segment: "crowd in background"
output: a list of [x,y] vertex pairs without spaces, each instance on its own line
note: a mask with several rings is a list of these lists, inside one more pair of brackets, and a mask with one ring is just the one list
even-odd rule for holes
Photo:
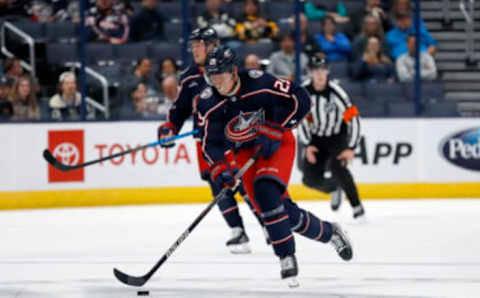
[[[348,11],[343,1],[312,0],[306,2],[300,18],[300,33],[302,45],[300,60],[302,80],[307,79],[307,64],[311,56],[324,57],[329,63],[348,62],[350,79],[354,80],[387,84],[395,82],[410,82],[414,80],[416,33],[413,23],[413,8],[410,0],[365,0],[365,5],[356,11]],[[295,41],[293,16],[288,19],[290,23],[289,30],[280,32],[278,21],[263,13],[262,7],[269,5],[267,0],[243,0],[243,11],[232,12],[225,9],[225,0],[205,0],[205,10],[198,12],[192,22],[197,27],[211,26],[215,29],[222,42],[235,49],[244,44],[271,43],[277,45],[278,50],[273,52],[267,62],[248,52],[241,66],[247,69],[262,69],[284,79],[295,81]],[[41,111],[37,97],[38,82],[23,70],[20,59],[8,58],[3,61],[0,71],[0,120],[75,120],[81,117],[81,97],[77,87],[77,78],[74,72],[66,71],[59,76],[57,92],[49,99],[47,111]],[[116,44],[166,39],[165,25],[166,19],[162,14],[160,0],[123,1],[119,0],[89,0],[85,23],[89,42],[100,42]],[[173,57],[162,60],[157,68],[151,65],[156,62],[146,57],[140,57],[122,87],[124,100],[115,116],[120,119],[143,118],[157,118],[167,112],[177,96],[179,71],[178,61]],[[21,15],[38,22],[80,22],[79,1],[55,0],[0,0],[0,16]],[[420,25],[421,79],[434,80],[438,77],[435,61],[436,44],[422,20]],[[91,105],[87,103],[87,119],[95,119],[97,114]],[[321,24],[321,30],[315,34],[310,33],[311,24]]]

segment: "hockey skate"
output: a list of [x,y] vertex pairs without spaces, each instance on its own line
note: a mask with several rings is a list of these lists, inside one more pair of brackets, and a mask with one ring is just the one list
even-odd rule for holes
[[232,229],[232,235],[230,239],[226,242],[226,246],[229,248],[231,253],[236,254],[246,254],[251,253],[251,251],[248,242],[249,244],[249,239],[243,228],[239,227],[235,227],[233,228]]
[[351,243],[346,234],[342,229],[338,223],[332,223],[332,236],[330,242],[335,249],[336,251],[343,260],[348,261],[352,259],[353,255],[352,247]]
[[337,211],[339,208],[343,200],[343,191],[341,188],[337,188],[336,190],[331,193],[331,208],[333,211]]
[[361,222],[365,221],[365,211],[362,205],[360,205],[353,208],[353,216],[354,220]]
[[281,271],[281,278],[287,281],[289,287],[292,288],[300,286],[297,280],[296,277],[298,274],[298,266],[297,261],[295,255],[290,255],[280,259]]

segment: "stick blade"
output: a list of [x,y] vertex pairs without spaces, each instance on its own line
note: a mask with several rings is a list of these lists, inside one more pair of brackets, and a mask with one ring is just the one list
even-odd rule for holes
[[58,169],[62,171],[70,171],[71,169],[71,167],[63,164],[56,159],[51,152],[47,149],[46,148],[43,152],[43,156],[46,161],[53,166]]
[[127,285],[140,287],[144,285],[147,281],[148,280],[146,277],[142,276],[143,277],[138,277],[130,276],[126,274],[115,268],[114,269],[114,274],[117,279],[121,282]]

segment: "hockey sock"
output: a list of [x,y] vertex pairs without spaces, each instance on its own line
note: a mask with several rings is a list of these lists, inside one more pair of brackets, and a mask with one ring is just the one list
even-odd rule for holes
[[281,258],[295,253],[295,244],[294,237],[291,231],[289,218],[281,199],[282,192],[279,184],[271,179],[260,179],[254,183],[254,189],[255,199],[260,208],[263,221],[270,238],[272,246],[276,255]]
[[352,207],[355,207],[361,205],[356,185],[350,172],[345,166],[342,166],[340,161],[336,159],[331,161],[331,169],[334,176],[338,182],[345,193]]
[[[239,227],[243,228],[243,221],[241,216],[239,212],[238,205],[234,197],[233,192],[229,190],[227,193],[217,204],[219,208],[222,215],[230,228]],[[211,184],[212,191],[214,195],[218,194],[220,190],[217,190],[216,187]]]
[[264,225],[262,220],[258,213],[256,211],[253,205],[252,205],[250,197],[248,195],[245,190],[243,186],[243,184],[242,183],[239,187],[239,192],[251,210],[261,226],[263,226]]
[[284,206],[286,207],[289,217],[291,225],[291,229],[295,232],[310,239],[326,243],[330,241],[332,234],[332,226],[329,222],[321,220],[313,214],[301,208],[289,198],[284,199]]

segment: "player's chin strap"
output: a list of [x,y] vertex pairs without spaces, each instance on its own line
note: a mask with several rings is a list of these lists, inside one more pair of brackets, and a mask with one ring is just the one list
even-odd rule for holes
[[[203,219],[225,194],[229,189],[228,187],[224,187],[220,192],[197,217],[170,247],[161,258],[153,267],[149,272],[142,276],[131,276],[115,268],[114,269],[114,274],[117,279],[123,283],[131,286],[135,286],[139,287],[144,285],[173,253]],[[254,154],[240,169],[234,176],[234,180],[239,180],[245,173],[255,162],[260,157],[260,147],[258,146]]]

